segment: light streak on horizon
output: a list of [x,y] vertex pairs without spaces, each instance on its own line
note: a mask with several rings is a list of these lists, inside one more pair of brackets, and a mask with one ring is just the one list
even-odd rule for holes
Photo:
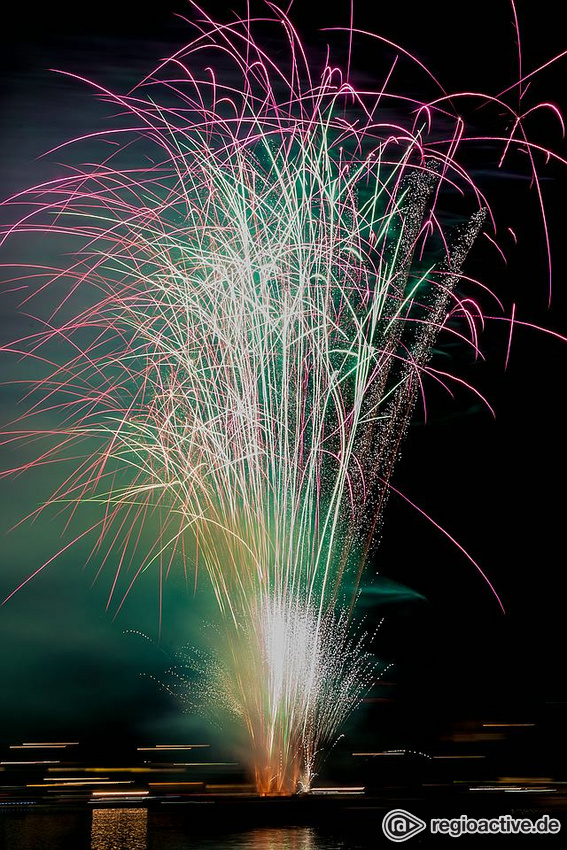
[[61,762],[54,760],[35,760],[33,761],[0,761],[0,765],[27,765],[50,764],[57,764]]
[[129,790],[122,793],[119,791],[115,792],[111,791],[93,791],[92,794],[93,797],[122,797],[147,796],[150,792],[146,790],[142,791],[129,791]]
[[195,745],[159,745],[143,747],[137,747],[137,751],[148,751],[152,752],[167,751],[171,751],[188,750],[200,748],[208,748],[211,746],[208,744],[199,744]]

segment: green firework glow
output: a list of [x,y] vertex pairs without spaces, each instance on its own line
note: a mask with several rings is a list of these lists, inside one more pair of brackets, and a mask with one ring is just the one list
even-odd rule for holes
[[[57,409],[62,424],[54,435],[30,426],[14,435],[49,440],[37,461],[45,464],[68,451],[83,456],[48,502],[74,513],[80,503],[94,503],[101,512],[92,530],[104,566],[111,552],[116,566],[108,601],[119,610],[140,572],[156,567],[165,578],[172,567],[204,569],[215,594],[221,621],[217,667],[224,697],[247,728],[258,790],[264,794],[309,790],[320,757],[373,681],[373,661],[349,626],[361,575],[373,545],[395,461],[423,380],[434,341],[454,312],[471,321],[476,309],[454,293],[463,264],[485,218],[484,202],[456,158],[461,125],[456,118],[444,142],[430,127],[431,115],[412,101],[408,127],[380,118],[384,92],[358,92],[329,64],[316,76],[284,14],[274,12],[274,23],[286,34],[288,55],[277,63],[250,37],[250,21],[209,27],[126,96],[94,87],[128,116],[129,125],[90,135],[108,143],[106,157],[16,198],[31,207],[11,231],[62,234],[76,245],[71,261],[62,270],[34,269],[34,303],[50,287],[63,294],[38,331],[12,348],[47,364],[47,374],[36,382],[29,417]],[[445,189],[471,194],[476,209],[448,234],[438,208]],[[142,532],[154,522],[160,530],[145,551]],[[220,61],[197,75],[201,52]]]

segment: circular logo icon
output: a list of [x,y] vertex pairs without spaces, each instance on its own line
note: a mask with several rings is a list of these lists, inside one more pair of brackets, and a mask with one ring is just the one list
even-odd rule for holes
[[423,831],[428,824],[416,816],[402,809],[397,809],[389,812],[384,818],[382,824],[382,828],[384,833],[387,838],[394,842],[403,842]]

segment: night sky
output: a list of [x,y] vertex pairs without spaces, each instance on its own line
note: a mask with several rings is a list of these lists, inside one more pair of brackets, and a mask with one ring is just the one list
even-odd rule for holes
[[[381,545],[369,570],[418,591],[427,601],[389,608],[376,648],[379,655],[396,663],[388,678],[395,683],[395,703],[360,717],[366,740],[396,747],[425,747],[447,724],[473,717],[547,723],[553,747],[565,744],[557,738],[566,718],[564,556],[566,458],[564,405],[567,345],[541,333],[519,328],[514,333],[509,368],[504,369],[508,328],[503,322],[489,322],[481,343],[487,362],[473,362],[469,352],[445,346],[437,360],[480,389],[496,410],[495,420],[470,393],[458,391],[453,400],[430,385],[427,425],[418,409],[392,483],[455,537],[481,565],[499,591],[507,611],[505,617],[479,574],[449,541],[413,509],[392,495],[385,517]],[[94,740],[100,737],[183,735],[199,722],[183,716],[144,673],[158,676],[175,648],[194,639],[203,617],[200,603],[177,575],[167,585],[160,647],[124,632],[136,628],[158,642],[157,577],[146,572],[117,620],[105,612],[106,577],[91,587],[98,565],[85,563],[90,550],[79,545],[65,554],[0,609],[1,654],[0,739],[10,744],[26,738],[64,734]],[[50,72],[49,68],[67,69],[123,90],[192,35],[171,13],[190,9],[181,2],[156,3],[153,10],[131,2],[103,0],[94,6],[67,3],[16,5],[2,35],[0,182],[2,197],[58,172],[55,159],[37,161],[43,150],[91,128],[109,112],[81,87]],[[553,304],[548,311],[545,249],[536,198],[522,172],[521,157],[511,158],[505,174],[494,173],[499,151],[488,143],[479,155],[471,152],[470,168],[493,201],[501,233],[511,226],[518,235],[518,247],[503,238],[508,264],[486,243],[476,247],[466,270],[498,293],[508,307],[515,300],[519,319],[567,334],[567,311],[564,196],[567,189],[567,169],[550,166],[544,173],[543,189],[550,223],[554,276]],[[499,92],[517,79],[515,41],[508,1],[463,3],[358,4],[354,24],[401,43],[431,68],[448,90]],[[8,530],[47,496],[57,469],[1,481],[1,597],[52,555],[59,544],[60,529],[54,516]],[[528,72],[565,48],[560,10],[550,2],[519,2],[525,67]],[[326,37],[316,35],[317,28],[346,23],[349,14],[331,13],[324,2],[297,0],[294,18],[315,56],[322,53]],[[567,111],[566,62],[561,60],[533,81],[527,101],[551,100]],[[381,79],[394,54],[360,42],[354,54],[355,79]],[[13,358],[2,358],[1,424],[12,418],[19,393],[10,382],[21,375]],[[434,90],[411,64],[402,62],[392,88],[431,97]],[[1,343],[26,330],[26,318],[15,314],[15,297],[4,296],[0,313]],[[555,122],[542,114],[531,125],[535,140],[565,155],[566,149]],[[5,469],[19,460],[4,448],[0,464]],[[492,116],[478,109],[477,127],[489,127]],[[228,18],[227,6],[216,2],[206,8]]]

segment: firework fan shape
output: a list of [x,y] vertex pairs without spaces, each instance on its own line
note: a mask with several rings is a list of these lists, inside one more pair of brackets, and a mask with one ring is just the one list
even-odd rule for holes
[[[254,20],[217,25],[203,13],[197,37],[124,96],[89,83],[121,112],[114,128],[93,132],[87,140],[108,142],[105,156],[10,200],[27,208],[7,234],[48,234],[74,240],[73,258],[61,269],[31,269],[26,311],[49,289],[57,295],[57,307],[38,317],[39,330],[9,348],[41,364],[41,376],[33,382],[28,414],[5,438],[44,441],[34,465],[75,457],[72,470],[47,503],[75,513],[79,504],[94,503],[100,511],[97,521],[64,547],[92,532],[97,537],[92,553],[116,564],[107,602],[118,611],[141,572],[155,567],[164,578],[179,564],[203,571],[214,592],[221,621],[217,666],[225,700],[247,727],[258,792],[284,795],[309,789],[320,757],[371,684],[374,662],[349,624],[363,568],[372,548],[402,438],[426,374],[444,382],[452,379],[428,364],[433,342],[452,316],[463,320],[447,329],[477,349],[478,304],[455,293],[464,261],[486,218],[485,202],[457,158],[464,127],[443,96],[429,107],[400,99],[409,125],[381,117],[385,91],[359,91],[330,63],[315,73],[287,16],[270,5],[261,25],[278,29],[278,62],[253,38]],[[470,198],[467,216],[448,232],[438,212],[445,188]],[[41,416],[56,411],[61,426],[42,430]],[[144,529],[157,527],[152,543],[145,547]],[[432,126],[439,116],[445,135]]]
[[[277,602],[270,597],[259,604],[257,616],[249,622],[244,621],[223,655],[217,652],[218,642],[213,639],[214,653],[190,645],[175,653],[165,679],[156,679],[157,684],[192,714],[206,708],[210,720],[222,731],[228,719],[233,719],[246,731],[256,786],[264,793],[284,795],[295,789],[300,793],[309,791],[321,760],[339,740],[341,727],[378,677],[376,660],[364,647],[368,637],[364,631],[354,632],[349,624],[347,611],[335,612],[330,608],[322,619],[316,610],[309,610],[300,599],[293,604]],[[274,770],[275,758],[266,759],[266,742],[279,759],[279,768]]]

